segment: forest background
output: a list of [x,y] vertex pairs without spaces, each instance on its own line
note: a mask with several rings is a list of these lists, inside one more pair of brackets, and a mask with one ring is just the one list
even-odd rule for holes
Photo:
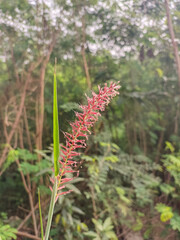
[[70,131],[69,123],[75,119],[75,111],[79,111],[79,105],[85,101],[84,93],[91,96],[91,89],[97,92],[97,86],[120,81],[121,87],[119,96],[114,99],[99,121],[92,130],[93,133],[89,139],[87,148],[79,160],[80,176],[65,186],[74,192],[60,198],[56,204],[51,232],[51,239],[79,240],[83,239],[110,240],[173,240],[180,239],[180,71],[180,63],[178,47],[180,43],[180,2],[176,0],[69,0],[0,0],[0,173],[0,239],[40,239],[40,222],[39,218],[37,189],[40,189],[44,226],[46,223],[49,203],[51,195],[49,177],[52,173],[52,115],[54,59],[57,58],[58,105],[59,110],[60,140],[63,144],[63,132]]

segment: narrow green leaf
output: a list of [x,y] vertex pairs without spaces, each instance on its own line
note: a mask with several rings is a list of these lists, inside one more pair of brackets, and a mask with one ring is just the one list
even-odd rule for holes
[[55,179],[52,193],[51,200],[49,208],[48,219],[46,227],[45,238],[45,240],[49,240],[50,227],[51,227],[52,220],[53,214],[55,203],[57,191],[57,185],[58,181],[56,176]]
[[86,236],[93,237],[97,237],[97,233],[96,233],[92,231],[87,231],[89,232],[85,232],[84,235]]
[[55,176],[57,176],[59,172],[58,160],[59,156],[59,129],[58,118],[58,114],[57,97],[57,89],[56,72],[56,60],[55,58],[55,63],[54,80],[54,88],[53,105],[53,137],[54,153],[54,166]]
[[43,240],[44,238],[44,234],[43,225],[42,216],[41,209],[40,196],[40,191],[38,187],[38,194],[39,208],[40,221],[41,231],[41,239]]
[[111,218],[110,217],[106,218],[106,219],[103,224],[103,228],[105,231],[107,227],[108,228],[111,224],[112,226]]

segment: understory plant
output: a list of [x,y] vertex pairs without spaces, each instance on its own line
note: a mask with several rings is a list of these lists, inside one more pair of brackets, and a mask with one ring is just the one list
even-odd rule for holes
[[5,223],[6,219],[7,221],[7,217],[6,213],[1,213],[0,216],[0,240],[6,240],[17,239],[16,232],[17,234],[17,230],[9,225],[10,224]]
[[[54,74],[54,78],[53,117],[53,132],[54,154],[54,177],[50,179],[53,186],[50,186],[52,193],[48,216],[48,219],[45,234],[45,240],[48,240],[49,236],[50,230],[53,214],[54,207],[57,200],[60,196],[68,193],[73,190],[65,190],[66,184],[74,178],[78,177],[79,172],[77,168],[78,163],[74,158],[80,155],[79,148],[86,148],[86,141],[91,133],[89,129],[94,125],[98,118],[101,114],[100,112],[104,111],[106,106],[110,103],[111,99],[118,94],[118,89],[120,88],[119,83],[115,83],[111,82],[109,87],[106,83],[104,87],[98,86],[99,93],[92,92],[92,97],[86,96],[87,100],[87,105],[80,105],[81,112],[75,112],[76,120],[72,123],[70,123],[72,129],[71,133],[64,132],[64,136],[66,140],[66,144],[64,145],[60,144],[61,148],[59,151],[59,134],[58,117],[57,96],[57,92],[56,71]],[[43,240],[43,229],[41,229],[42,235]],[[70,177],[66,176],[71,173]]]

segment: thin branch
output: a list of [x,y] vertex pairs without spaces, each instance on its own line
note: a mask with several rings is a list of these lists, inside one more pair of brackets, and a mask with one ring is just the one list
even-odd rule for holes
[[19,132],[19,138],[20,146],[23,150],[24,148],[23,135],[23,127],[21,127],[21,121],[19,124],[19,130],[18,128]]
[[38,237],[30,234],[26,232],[22,232],[18,231],[16,234],[16,235],[26,237],[30,239],[40,240],[42,239]]
[[[32,215],[32,211],[29,212],[29,213],[25,218],[20,224],[17,229],[18,230],[20,230],[28,220],[31,216]],[[49,201],[49,198],[47,198],[42,204],[42,206],[46,205]],[[38,203],[34,206],[34,210],[37,210],[38,208]]]
[[[32,215],[32,211],[29,212],[29,213],[25,218],[20,224],[17,229],[18,230],[20,230],[28,220],[31,216]],[[36,210],[38,207],[38,203],[34,206],[34,210]]]
[[21,117],[24,106],[25,99],[26,95],[26,91],[30,80],[30,76],[29,75],[25,83],[23,92],[21,96],[21,99],[19,109],[16,115],[16,118],[14,122],[11,130],[7,140],[6,146],[3,150],[2,157],[1,155],[0,162],[0,169],[1,167],[4,162],[5,161],[8,150],[8,147],[10,144],[14,134],[19,122],[20,118]]
[[24,107],[24,116],[23,114],[24,118],[25,128],[26,130],[27,140],[29,147],[30,152],[32,152],[33,148],[32,147],[31,139],[30,135],[28,122],[26,110],[26,107]]
[[[23,183],[24,186],[26,191],[28,194],[30,205],[32,217],[34,229],[35,235],[38,236],[38,232],[36,219],[35,214],[35,209],[33,204],[33,200],[31,192],[31,187],[29,174],[27,174],[27,179],[28,183],[27,183],[24,175],[22,171],[20,170],[18,171],[20,171],[20,173]],[[19,160],[16,160],[16,162],[18,166],[19,169],[20,169],[20,164]]]
[[20,174],[23,182],[24,187],[27,193],[29,194],[29,189],[27,185],[25,177],[23,173],[20,169],[20,163],[18,159],[17,158],[16,162],[19,169]]

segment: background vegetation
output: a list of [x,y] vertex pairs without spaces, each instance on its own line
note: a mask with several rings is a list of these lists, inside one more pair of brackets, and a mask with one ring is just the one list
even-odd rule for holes
[[75,117],[74,111],[79,111],[79,104],[85,102],[84,93],[90,94],[91,89],[97,91],[97,86],[112,81],[120,81],[121,86],[120,93],[108,108],[94,128],[86,149],[79,161],[80,176],[66,186],[74,191],[58,200],[55,210],[51,235],[52,240],[79,240],[83,239],[110,240],[173,240],[180,239],[180,89],[180,64],[178,47],[180,43],[180,4],[178,0],[90,0],[27,0],[15,1],[0,0],[0,7],[0,148],[0,239],[40,239],[40,224],[38,210],[37,188],[40,187],[44,225],[46,221],[50,198],[49,177],[52,173],[52,103],[54,60],[57,56],[58,103],[60,124],[60,139],[63,144],[63,132],[70,129],[69,124]]

